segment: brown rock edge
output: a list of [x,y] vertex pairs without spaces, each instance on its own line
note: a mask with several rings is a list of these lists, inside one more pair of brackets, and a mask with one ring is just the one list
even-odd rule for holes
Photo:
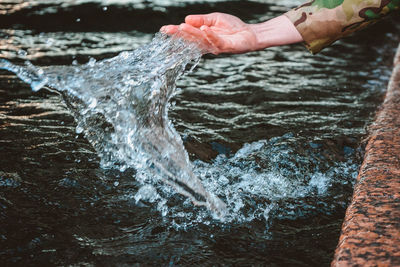
[[379,111],[371,130],[364,160],[355,187],[352,201],[347,210],[335,256],[331,266],[400,266],[400,45],[394,60],[394,68],[383,105]]

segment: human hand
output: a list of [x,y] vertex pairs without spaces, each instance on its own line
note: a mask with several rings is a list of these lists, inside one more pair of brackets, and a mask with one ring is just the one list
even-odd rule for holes
[[256,34],[249,25],[245,23],[237,17],[228,14],[220,13],[213,13],[205,15],[190,15],[186,17],[185,22],[180,25],[168,25],[161,28],[161,32],[171,35],[175,34],[189,41],[194,41],[198,43],[201,49],[208,53],[218,54],[223,53],[242,53],[255,50],[260,49]]
[[220,54],[221,53],[243,53],[263,49],[268,47],[295,43],[303,41],[302,37],[290,20],[286,16],[282,15],[262,23],[256,24],[248,24],[236,17],[228,14],[220,13],[212,13],[204,15],[190,15],[186,17],[185,22],[180,25],[169,25],[162,27],[160,31],[170,35],[176,35],[190,41],[197,42],[202,50],[206,53]]

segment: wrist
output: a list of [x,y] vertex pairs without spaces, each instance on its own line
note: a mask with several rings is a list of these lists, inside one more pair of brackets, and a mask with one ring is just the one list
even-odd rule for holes
[[300,42],[304,41],[301,35],[291,21],[284,15],[282,15],[262,23],[249,25],[252,31],[255,33],[257,41],[257,50],[266,48],[276,46],[291,44]]

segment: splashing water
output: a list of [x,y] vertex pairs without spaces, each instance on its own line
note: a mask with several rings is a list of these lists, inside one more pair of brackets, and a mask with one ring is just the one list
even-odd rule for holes
[[[151,43],[133,51],[123,53],[113,58],[100,61],[90,60],[86,65],[56,66],[40,69],[27,62],[25,66],[15,65],[5,60],[0,60],[0,68],[6,69],[15,73],[36,91],[46,85],[61,92],[74,115],[77,123],[76,132],[84,134],[100,156],[102,168],[116,168],[123,171],[130,167],[136,170],[136,180],[140,183],[141,187],[132,198],[139,202],[157,203],[157,208],[164,217],[172,218],[173,227],[185,227],[198,223],[209,223],[209,212],[205,209],[196,209],[191,206],[185,211],[187,199],[198,206],[205,206],[218,218],[227,222],[249,222],[255,219],[263,219],[268,222],[271,214],[280,213],[276,217],[294,217],[320,209],[335,210],[335,203],[328,207],[319,207],[320,199],[327,195],[334,184],[347,184],[353,181],[357,174],[358,165],[351,160],[328,165],[324,156],[318,154],[318,150],[307,146],[300,148],[309,152],[301,156],[290,144],[292,138],[290,134],[268,140],[259,141],[246,145],[230,158],[220,154],[212,163],[205,163],[198,160],[191,163],[182,141],[168,118],[169,101],[176,92],[175,83],[191,65],[192,69],[197,65],[202,54],[195,43],[189,44],[180,39],[157,34]],[[167,200],[176,192],[186,197],[183,207],[171,207]],[[314,198],[311,205],[304,204],[306,198]]]
[[[196,174],[201,177],[205,187],[215,194],[222,197],[227,204],[228,212],[227,221],[249,222],[255,220],[263,219],[268,223],[272,217],[293,219],[318,212],[324,212],[328,213],[338,208],[341,204],[335,203],[320,203],[323,198],[332,194],[331,190],[354,182],[358,173],[358,164],[354,163],[352,159],[348,159],[344,162],[328,163],[320,148],[312,148],[312,144],[302,144],[303,153],[299,153],[291,144],[291,140],[295,139],[293,134],[289,133],[279,137],[275,137],[268,140],[262,140],[245,145],[231,157],[227,157],[221,153],[212,163],[205,163],[198,160],[194,162]],[[312,206],[306,203],[313,202]]]
[[28,62],[25,66],[17,66],[5,60],[0,60],[0,68],[7,69],[29,84],[35,92],[46,85],[63,93],[77,120],[77,133],[83,133],[100,156],[102,168],[117,168],[122,171],[132,167],[137,170],[136,179],[146,185],[138,192],[137,201],[148,191],[149,185],[161,182],[170,186],[177,192],[189,198],[195,205],[208,207],[218,218],[223,219],[225,212],[225,204],[219,199],[205,190],[200,180],[193,174],[191,164],[181,139],[168,119],[169,100],[176,92],[175,82],[184,72],[189,63],[196,65],[202,55],[195,43],[189,44],[178,38],[171,38],[158,33],[150,44],[129,52],[124,52],[113,58],[97,62],[93,59],[83,66],[57,66],[44,69],[37,68]]

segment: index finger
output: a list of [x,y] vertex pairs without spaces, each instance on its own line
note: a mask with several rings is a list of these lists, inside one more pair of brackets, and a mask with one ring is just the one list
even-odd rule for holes
[[212,15],[213,14],[208,14],[204,15],[190,15],[185,18],[185,23],[186,23],[195,27],[199,27],[203,25],[210,26],[214,25],[215,24],[215,20]]

